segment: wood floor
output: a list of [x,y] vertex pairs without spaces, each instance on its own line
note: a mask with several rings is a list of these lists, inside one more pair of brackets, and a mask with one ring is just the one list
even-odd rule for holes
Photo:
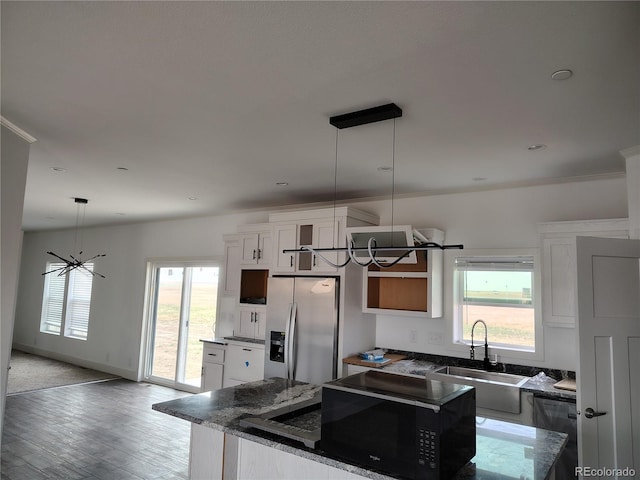
[[189,394],[155,385],[119,380],[69,386],[7,396],[2,441],[1,476],[2,480],[29,480],[52,479],[76,480],[87,479],[97,480],[188,479],[188,460],[190,423],[152,410],[152,404],[185,396]]

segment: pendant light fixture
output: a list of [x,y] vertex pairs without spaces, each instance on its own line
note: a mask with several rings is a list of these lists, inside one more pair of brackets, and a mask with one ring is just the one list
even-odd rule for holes
[[62,261],[66,265],[43,273],[42,275],[46,275],[52,273],[56,273],[60,276],[64,276],[71,271],[78,269],[93,276],[98,276],[105,279],[105,276],[86,267],[86,263],[91,261],[97,258],[106,256],[106,254],[98,254],[86,260],[82,260],[82,231],[78,228],[83,226],[86,208],[88,201],[87,199],[75,197],[74,201],[77,207],[74,241],[74,247],[73,252],[77,252],[77,254],[70,254],[68,259],[61,256],[51,251],[47,251],[48,254]]
[[[463,245],[459,244],[453,245],[441,245],[435,242],[423,241],[413,245],[399,246],[377,246],[373,236],[368,239],[366,247],[356,247],[353,241],[348,241],[346,247],[316,248],[305,246],[298,249],[284,249],[282,253],[297,253],[310,252],[334,268],[342,268],[351,262],[363,267],[373,264],[381,268],[388,268],[394,266],[412,253],[418,251],[426,251],[432,249],[464,249]],[[334,217],[335,213],[337,192],[338,137],[338,130],[393,119],[392,178],[391,207],[391,227],[393,232],[394,218],[393,206],[395,190],[395,156],[396,118],[402,117],[402,109],[393,102],[375,107],[330,117],[329,123],[336,128],[336,137],[334,183]],[[338,253],[343,251],[348,254],[346,260],[340,264],[333,262],[321,254],[326,253]],[[402,252],[394,261],[383,261],[377,258],[377,254],[391,253],[395,255],[398,251]],[[363,262],[356,259],[356,254],[363,252],[368,255],[368,260]]]

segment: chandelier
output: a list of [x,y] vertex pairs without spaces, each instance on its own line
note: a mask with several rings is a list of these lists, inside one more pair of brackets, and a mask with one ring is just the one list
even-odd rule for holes
[[[323,261],[334,268],[341,268],[352,262],[362,267],[367,267],[372,264],[382,268],[390,268],[409,256],[412,252],[425,251],[432,249],[464,249],[463,244],[443,245],[423,239],[413,245],[397,246],[377,246],[376,240],[373,236],[367,240],[366,246],[355,246],[352,240],[348,241],[346,247],[318,248],[303,246],[298,249],[284,249],[282,253],[294,253],[311,252]],[[337,193],[338,136],[338,130],[393,119],[393,135],[392,174],[391,213],[391,226],[393,231],[393,207],[395,188],[395,153],[396,119],[402,116],[402,109],[393,103],[330,117],[329,123],[336,128],[336,134],[334,184],[334,213]],[[349,255],[343,263],[334,263],[322,254],[335,252],[345,252]],[[397,258],[391,261],[381,260],[376,257],[378,253],[393,252],[402,251]],[[368,254],[368,260],[360,261],[356,257],[359,252]]]
[[[86,263],[91,261],[97,258],[106,256],[106,254],[98,254],[86,260],[80,259],[83,253],[82,248],[82,232],[79,236],[79,223],[81,227],[84,223],[85,212],[88,201],[87,199],[77,197],[73,199],[77,206],[74,242],[74,252],[78,252],[77,255],[70,254],[68,259],[51,251],[47,251],[48,254],[62,261],[65,265],[43,273],[42,275],[56,273],[61,277],[72,271],[77,269],[93,276],[98,276],[102,278],[106,278],[105,276],[91,269],[87,268]],[[81,215],[80,211],[82,208],[82,219],[80,224]],[[78,249],[78,242],[80,246]]]

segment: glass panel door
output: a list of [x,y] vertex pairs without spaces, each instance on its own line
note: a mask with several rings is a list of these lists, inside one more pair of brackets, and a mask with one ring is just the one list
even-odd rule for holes
[[200,391],[203,343],[199,340],[212,337],[216,316],[219,270],[219,266],[180,264],[176,263],[169,265],[156,265],[153,269],[153,292],[148,344],[146,378],[161,384],[169,385],[189,391]]

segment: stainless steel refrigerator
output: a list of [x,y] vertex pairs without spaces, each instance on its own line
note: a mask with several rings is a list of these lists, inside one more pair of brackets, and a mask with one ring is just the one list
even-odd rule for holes
[[318,384],[337,378],[338,306],[339,283],[337,278],[304,277],[273,277],[268,279],[264,378],[277,377],[293,379]]

